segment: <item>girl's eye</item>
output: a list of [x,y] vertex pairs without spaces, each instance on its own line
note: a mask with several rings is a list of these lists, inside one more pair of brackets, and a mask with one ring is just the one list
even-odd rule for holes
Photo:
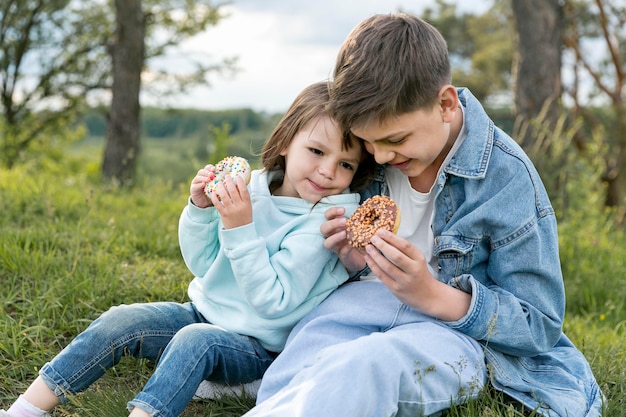
[[321,155],[324,153],[320,150],[315,148],[309,148],[309,150],[313,153],[317,155]]
[[352,171],[355,169],[353,165],[350,164],[345,162],[341,162],[340,165],[342,167],[345,169]]

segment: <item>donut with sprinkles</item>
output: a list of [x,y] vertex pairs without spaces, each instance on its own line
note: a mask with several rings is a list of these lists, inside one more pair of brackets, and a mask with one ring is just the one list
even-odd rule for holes
[[229,156],[218,162],[215,166],[215,170],[211,175],[205,185],[204,191],[206,195],[210,197],[211,193],[215,191],[220,183],[224,181],[226,175],[230,175],[233,179],[238,176],[242,177],[247,185],[248,184],[251,176],[251,168],[248,162],[245,158],[234,156]]
[[366,200],[350,217],[346,222],[346,233],[349,244],[356,248],[364,248],[369,244],[371,239],[379,229],[383,228],[396,234],[400,224],[400,209],[392,199],[386,196],[380,195],[376,195]]

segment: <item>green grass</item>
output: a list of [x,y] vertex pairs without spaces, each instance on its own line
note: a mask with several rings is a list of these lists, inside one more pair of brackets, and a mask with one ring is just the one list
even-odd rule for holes
[[[0,408],[6,408],[37,374],[38,369],[101,313],[114,304],[165,300],[186,301],[186,288],[191,276],[180,256],[177,239],[178,216],[187,199],[188,183],[167,181],[152,174],[129,190],[99,184],[97,162],[74,155],[57,161],[43,160],[38,164],[19,166],[10,171],[0,169],[0,345]],[[626,406],[625,345],[626,237],[603,217],[588,218],[583,215],[561,224],[561,250],[568,294],[568,305],[565,330],[589,360],[610,403],[606,416],[623,417]],[[143,361],[125,360],[88,390],[54,412],[56,416],[126,416],[125,405],[149,378],[152,365]],[[517,416],[521,414],[505,404],[498,393],[488,391],[479,400],[451,409],[447,416]],[[244,397],[191,403],[183,416],[238,416],[253,405],[253,399]],[[173,164],[178,178],[191,179],[198,167],[193,164]],[[166,167],[157,159],[154,166]],[[166,169],[161,174],[170,177]]]

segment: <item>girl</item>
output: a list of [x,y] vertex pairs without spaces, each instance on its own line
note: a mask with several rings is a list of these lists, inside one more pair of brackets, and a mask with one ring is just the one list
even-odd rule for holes
[[283,347],[289,331],[296,322],[348,279],[348,274],[334,253],[324,248],[324,237],[320,231],[326,209],[335,205],[355,210],[360,196],[348,192],[363,187],[374,165],[358,142],[344,135],[327,112],[328,84],[321,82],[309,86],[297,97],[264,146],[261,157],[263,169],[254,171],[248,188],[240,177],[226,179],[209,198],[203,192],[213,167],[209,165],[199,171],[191,183],[189,201],[180,218],[179,237],[183,258],[195,277],[188,287],[188,303],[160,302],[117,306],[102,315],[41,370],[39,376],[7,411],[0,410],[0,416],[20,417],[41,416],[71,396],[86,389],[124,356],[149,359],[159,363],[142,391],[128,405],[131,416],[179,416],[201,383],[205,379],[232,385],[258,380]]

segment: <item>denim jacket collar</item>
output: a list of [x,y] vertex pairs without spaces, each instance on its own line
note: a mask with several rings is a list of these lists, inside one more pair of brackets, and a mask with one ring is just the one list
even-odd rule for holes
[[494,142],[494,124],[486,115],[476,98],[472,95],[470,91],[461,87],[458,91],[459,99],[464,110],[465,120],[472,120],[471,125],[466,124],[467,133],[467,137],[449,163],[444,169],[445,172],[455,176],[480,179],[485,177],[486,172]]

